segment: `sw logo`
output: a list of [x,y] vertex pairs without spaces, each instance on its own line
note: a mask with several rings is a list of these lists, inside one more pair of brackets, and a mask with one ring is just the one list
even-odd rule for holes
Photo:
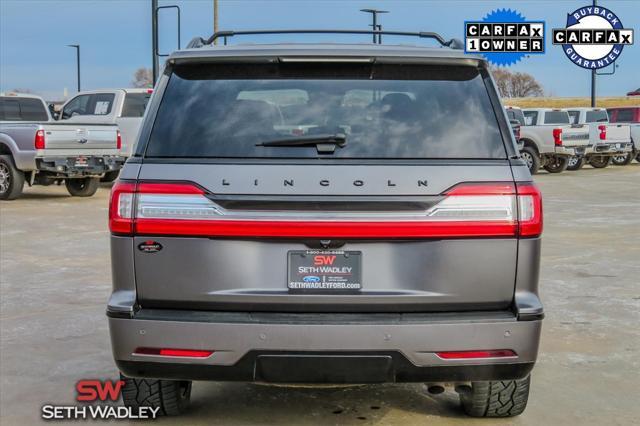
[[619,18],[609,9],[598,6],[585,6],[567,15],[566,29],[553,29],[553,45],[562,45],[564,53],[574,64],[587,69],[601,69],[613,64],[621,54],[624,46],[633,44],[633,30],[624,28]]
[[116,401],[119,399],[121,390],[125,382],[121,380],[117,381],[105,380],[107,381],[91,380],[81,380],[76,383],[76,390],[77,394],[76,399],[79,402],[92,402],[97,400],[102,401],[110,400],[111,401]]
[[335,262],[336,256],[337,255],[317,255],[315,256],[314,257],[314,265],[318,266],[327,265],[331,265]]

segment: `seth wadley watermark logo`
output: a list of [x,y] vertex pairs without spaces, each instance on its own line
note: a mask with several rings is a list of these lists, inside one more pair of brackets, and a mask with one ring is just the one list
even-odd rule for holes
[[625,29],[617,15],[607,8],[599,6],[584,6],[568,14],[566,28],[553,29],[553,45],[561,45],[565,54],[574,64],[587,69],[601,69],[613,64],[620,56],[624,46],[633,44],[634,33],[632,29]]
[[107,404],[99,404],[98,402],[106,403],[108,401],[115,402],[119,400],[124,381],[101,380],[81,380],[76,383],[76,401],[80,403],[89,403],[85,405],[69,405],[47,404],[42,407],[41,418],[45,420],[111,420],[154,419],[158,417],[160,407],[142,407],[136,408]]

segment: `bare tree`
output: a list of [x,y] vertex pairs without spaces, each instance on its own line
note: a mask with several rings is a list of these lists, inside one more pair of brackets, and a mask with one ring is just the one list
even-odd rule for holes
[[518,72],[513,73],[503,68],[494,68],[491,70],[501,96],[509,98],[518,97],[536,97],[543,96],[544,92],[542,86],[531,74]]
[[131,83],[134,87],[138,88],[142,88],[153,87],[152,74],[151,69],[141,67],[135,71],[133,79]]
[[12,90],[11,91],[11,92],[16,93],[28,94],[32,94],[34,93],[31,89],[23,88],[16,88]]

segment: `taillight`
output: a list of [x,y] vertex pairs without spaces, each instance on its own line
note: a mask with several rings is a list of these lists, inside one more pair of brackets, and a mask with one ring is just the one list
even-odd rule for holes
[[519,124],[516,128],[516,140],[518,141],[521,137],[521,127]]
[[126,182],[116,181],[111,190],[109,210],[109,227],[111,232],[115,234],[131,234],[133,230],[134,206],[136,185],[132,183]]
[[34,145],[35,149],[45,149],[45,135],[44,130],[37,130],[35,134],[35,136]]
[[462,351],[456,351],[436,352],[436,354],[439,358],[447,360],[461,360],[476,359],[499,358],[506,358],[517,357],[517,354],[513,350],[507,349],[501,349],[497,350],[484,350]]
[[112,190],[110,212],[110,229],[113,234],[158,235],[174,235],[216,237],[230,236],[237,237],[402,238],[510,237],[539,235],[542,229],[542,216],[540,194],[536,187],[530,184],[496,183],[467,183],[458,185],[441,195],[441,199],[426,210],[407,212],[352,212],[347,216],[342,212],[326,212],[321,216],[311,212],[248,211],[226,210],[210,199],[200,187],[186,183],[159,183],[145,182],[137,184],[117,181]]
[[541,235],[543,230],[543,217],[542,196],[540,191],[535,183],[517,183],[518,214],[519,230],[519,236],[524,237],[535,237]]
[[600,125],[598,126],[599,134],[599,139],[602,140],[606,140],[606,132],[607,128],[606,125]]
[[118,129],[117,133],[116,146],[117,150],[121,150],[122,148],[122,139],[120,131]]
[[562,129],[558,128],[554,129],[553,128],[553,133],[554,145],[557,146],[562,146]]

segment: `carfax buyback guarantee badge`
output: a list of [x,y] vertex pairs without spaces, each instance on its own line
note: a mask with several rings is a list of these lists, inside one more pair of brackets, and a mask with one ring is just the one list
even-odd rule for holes
[[562,46],[564,53],[574,64],[587,69],[600,69],[613,64],[621,54],[624,46],[633,44],[633,30],[624,28],[618,16],[609,9],[599,6],[584,6],[567,15],[566,29],[553,29],[553,44]]
[[545,50],[545,21],[528,21],[519,13],[510,9],[498,9],[485,16],[482,21],[465,21],[465,53],[480,53],[492,64],[500,66],[506,66],[514,64],[527,55],[534,54],[543,54]]

